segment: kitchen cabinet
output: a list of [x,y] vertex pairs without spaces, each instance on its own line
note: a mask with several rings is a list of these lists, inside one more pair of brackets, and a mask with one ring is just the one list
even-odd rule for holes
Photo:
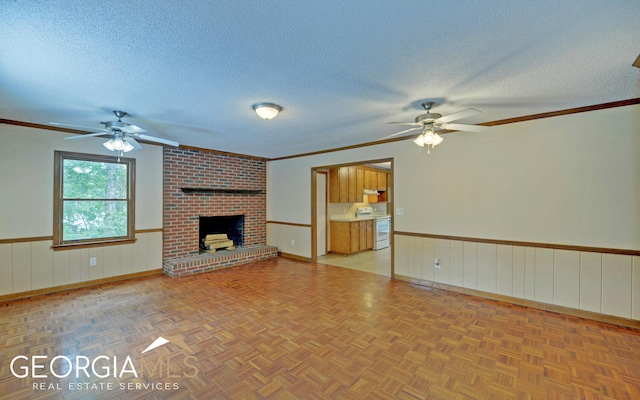
[[350,254],[365,250],[372,249],[374,237],[373,234],[373,225],[374,220],[353,221],[348,222],[344,221],[330,221],[331,245],[331,252],[346,254]]
[[360,250],[368,250],[373,248],[374,234],[373,230],[374,228],[374,220],[368,220],[364,221],[359,221],[360,237]]
[[349,183],[348,174],[348,167],[339,168],[339,202],[344,203],[349,202],[348,195],[348,181]]
[[379,171],[377,174],[377,187],[373,189],[377,189],[379,191],[387,191],[387,178],[388,174],[387,172]]
[[361,171],[355,166],[348,167],[332,168],[329,172],[329,190],[330,188],[329,199],[330,203],[350,203],[361,202],[363,189],[359,188],[362,183],[362,178],[359,178]]
[[358,201],[357,178],[357,167],[351,165],[348,169],[348,203],[354,203],[359,201],[363,201],[361,197]]
[[[363,201],[364,189],[371,189],[383,192],[388,191],[389,177],[388,172],[369,167],[359,166],[345,166],[347,167],[331,168],[329,171],[329,203],[358,203]],[[380,201],[386,201],[385,197],[369,196],[368,200],[371,204]]]

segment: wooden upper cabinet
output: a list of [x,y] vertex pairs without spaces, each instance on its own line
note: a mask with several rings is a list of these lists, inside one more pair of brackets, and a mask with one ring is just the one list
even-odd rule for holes
[[329,171],[329,203],[339,203],[339,179],[338,168],[331,168]]
[[[389,181],[389,173],[368,167],[354,166],[331,168],[329,171],[329,203],[359,203],[363,201],[364,189],[371,189],[383,192],[388,191]],[[387,196],[382,195],[380,196],[369,196],[368,200],[371,204],[380,201],[386,201]]]
[[364,175],[364,170],[361,168],[357,168],[357,174],[356,185],[357,189],[358,197],[357,201],[362,203],[365,186]]
[[341,167],[338,172],[339,176],[339,203],[349,203],[349,192],[348,188],[349,178],[349,171],[348,167]]
[[371,170],[368,187],[367,188],[369,189],[376,190],[378,186],[377,179],[378,181],[378,176],[377,171],[373,170]]
[[349,166],[348,169],[348,203],[354,203],[358,201],[357,182],[357,166]]
[[377,171],[370,169],[366,168],[365,170],[364,168],[364,176],[365,184],[364,182],[365,189],[373,189],[373,190],[377,189]]
[[375,188],[379,191],[386,191],[387,189],[387,175],[389,175],[385,172],[379,171],[377,174],[377,188]]

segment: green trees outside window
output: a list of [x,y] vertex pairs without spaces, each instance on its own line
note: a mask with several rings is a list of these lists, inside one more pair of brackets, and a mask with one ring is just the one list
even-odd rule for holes
[[107,241],[132,240],[134,235],[133,220],[134,213],[133,204],[135,160],[131,159],[56,151],[55,164],[55,189],[54,246],[64,246],[76,244],[99,243]]

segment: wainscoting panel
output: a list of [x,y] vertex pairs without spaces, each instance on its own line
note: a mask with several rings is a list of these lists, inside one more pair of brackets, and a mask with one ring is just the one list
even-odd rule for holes
[[[86,251],[81,253],[81,258],[85,260],[89,260],[89,258],[96,257],[96,266],[92,267],[88,267],[88,261],[85,261],[85,265],[83,267],[83,271],[86,271],[89,280],[95,280],[104,277],[104,248],[87,248]],[[139,238],[134,245],[135,246],[140,242],[141,238]]]
[[[477,285],[477,243],[473,242],[463,242],[463,287],[476,289]],[[395,254],[401,253],[401,249],[396,249]]]
[[525,259],[525,299],[530,300],[535,300],[535,249],[531,247],[525,247],[524,251]]
[[603,254],[602,259],[602,267],[603,271],[602,280],[602,312],[606,314],[627,317],[631,317],[631,308],[632,270],[632,257],[612,254]]
[[12,245],[13,280],[13,291],[24,291],[31,290],[31,279],[32,275],[31,266],[31,244],[27,241],[22,243],[16,243]]
[[633,258],[632,275],[633,279],[632,284],[632,319],[640,319],[640,256],[634,256]]
[[496,293],[497,283],[497,246],[493,244],[482,243],[478,243],[477,250],[477,286],[475,289],[492,293]]
[[122,246],[118,245],[119,246],[111,246],[103,248],[103,260],[102,264],[103,268],[103,271],[106,276],[116,276],[121,274],[121,258]]
[[578,251],[560,250],[554,250],[554,298],[555,304],[573,308],[579,308],[580,298],[580,255]]
[[420,238],[411,238],[412,242],[412,256],[413,262],[410,263],[408,267],[410,273],[423,279],[433,279],[433,275],[429,276],[429,275],[425,269],[424,261],[427,256],[423,253],[428,251],[431,244],[432,246],[432,239],[420,240]]
[[583,310],[602,313],[602,254],[598,253],[584,252],[580,252],[580,304],[579,308]]
[[525,283],[526,279],[525,270],[525,248],[521,246],[512,246],[512,251],[513,259],[512,263],[513,269],[512,273],[513,281],[512,296],[520,298],[525,298]]
[[464,242],[455,240],[450,240],[450,283],[453,285],[463,287],[464,269]]
[[54,281],[52,286],[55,287],[69,284],[70,280],[69,256],[69,252],[65,251],[58,251],[53,253],[54,260],[53,273]]
[[[135,260],[134,251],[135,250],[134,246],[128,245],[122,245],[120,246],[116,246],[120,248],[120,270],[121,268],[120,274],[123,275],[129,273],[134,273]],[[160,237],[160,243],[162,243],[162,239]],[[162,263],[157,264],[162,266]]]
[[409,266],[413,264],[413,238],[408,236],[397,236],[396,234],[394,245],[397,247],[395,248],[404,250],[400,252],[396,251],[395,254],[395,262],[394,264],[396,274],[407,276],[416,276],[413,271],[413,269],[409,272]]
[[[52,240],[20,241],[0,244],[0,291],[1,296],[47,289],[141,272],[162,269],[162,231],[136,233],[137,243],[131,244],[52,251]],[[96,257],[96,266],[90,267],[88,262],[91,257]]]
[[554,304],[554,268],[553,259],[554,252],[552,249],[544,248],[535,248],[535,297],[535,301],[539,301],[545,303]]
[[450,258],[450,240],[438,239],[434,239],[434,252],[431,259],[431,262],[434,263],[436,257],[433,255],[437,254],[442,256],[439,257],[440,261],[440,269],[430,268],[434,273],[434,280],[440,282],[450,284],[450,273],[451,269]]
[[[425,237],[417,235],[395,233],[395,274],[401,277],[438,283],[499,295],[612,316],[640,320],[640,256],[552,248],[547,245],[542,247],[487,243],[475,241]],[[434,258],[440,258],[441,269],[434,268]]]
[[417,237],[414,237],[414,252],[416,253],[420,252],[420,255],[416,254],[416,259],[421,259],[421,273],[422,279],[431,280],[435,280],[433,264],[434,260],[434,240],[430,238],[423,240]]
[[513,277],[514,273],[513,262],[513,246],[507,245],[497,245],[497,293],[502,295],[513,296]]
[[[266,245],[277,247],[279,252],[288,254],[304,258],[311,258],[312,254],[312,250],[311,246],[312,240],[312,229],[311,225],[292,224],[269,221],[266,226]],[[327,239],[327,251],[330,251],[330,238]]]
[[31,254],[31,270],[32,274],[31,285],[31,290],[41,289],[54,286],[54,267],[54,252],[49,250],[51,243],[48,241],[40,241],[38,242],[32,242],[30,246]]

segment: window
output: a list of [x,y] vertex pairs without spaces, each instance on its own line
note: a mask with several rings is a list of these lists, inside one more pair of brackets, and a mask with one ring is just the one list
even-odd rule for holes
[[103,244],[110,242],[134,241],[134,227],[135,159],[56,151],[54,162],[54,224],[53,247],[61,247],[79,245]]

